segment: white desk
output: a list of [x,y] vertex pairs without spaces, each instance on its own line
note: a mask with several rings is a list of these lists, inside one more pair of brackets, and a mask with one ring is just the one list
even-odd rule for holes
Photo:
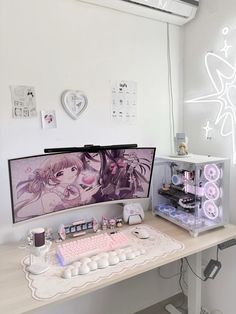
[[[216,245],[232,238],[236,237],[236,226],[230,224],[225,227],[213,230],[201,235],[196,238],[192,238],[188,232],[173,224],[161,218],[154,217],[151,213],[147,213],[145,219],[145,223],[180,241],[185,244],[185,249],[177,252],[169,256],[163,257],[155,261],[151,261],[143,266],[136,267],[126,271],[121,274],[115,275],[110,278],[106,278],[97,284],[90,284],[79,291],[74,291],[57,299],[46,301],[40,301],[34,300],[31,296],[31,292],[27,285],[27,281],[25,278],[20,261],[26,254],[25,250],[18,249],[16,244],[2,245],[0,249],[1,254],[0,263],[0,313],[14,314],[18,314],[22,313],[46,306],[47,304],[58,303],[80,296],[127,279],[169,263],[188,256],[193,270],[200,274],[201,270],[201,252]],[[189,271],[188,306],[188,314],[199,314],[201,305],[201,282]]]

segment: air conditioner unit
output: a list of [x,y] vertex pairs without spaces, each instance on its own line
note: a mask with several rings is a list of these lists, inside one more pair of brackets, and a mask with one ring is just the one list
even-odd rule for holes
[[136,15],[169,23],[178,25],[182,25],[188,22],[193,19],[196,13],[197,9],[199,5],[199,0],[78,0],[80,1],[104,7],[128,13],[134,15]]

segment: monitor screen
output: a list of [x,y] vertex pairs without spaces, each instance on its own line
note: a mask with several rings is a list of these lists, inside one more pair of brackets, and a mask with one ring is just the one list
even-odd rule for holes
[[9,168],[13,222],[15,223],[51,213],[98,203],[114,201],[120,202],[124,200],[143,198],[149,197],[150,184],[155,153],[155,148],[128,148],[126,149],[102,149],[96,152],[89,152],[89,151],[58,153],[26,157],[8,160]]

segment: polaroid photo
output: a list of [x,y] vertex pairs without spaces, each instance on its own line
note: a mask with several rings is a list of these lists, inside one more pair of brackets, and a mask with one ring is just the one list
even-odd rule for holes
[[54,110],[50,111],[41,111],[41,116],[42,128],[47,129],[55,128],[57,127],[56,118],[56,114]]

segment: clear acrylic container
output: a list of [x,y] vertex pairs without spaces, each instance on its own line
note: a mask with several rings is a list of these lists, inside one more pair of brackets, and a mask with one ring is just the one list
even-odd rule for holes
[[152,181],[152,209],[154,214],[162,217],[176,224],[189,231],[192,236],[196,236],[200,233],[210,229],[225,225],[228,221],[229,177],[229,160],[227,159],[208,156],[192,155],[181,157],[156,157]]

